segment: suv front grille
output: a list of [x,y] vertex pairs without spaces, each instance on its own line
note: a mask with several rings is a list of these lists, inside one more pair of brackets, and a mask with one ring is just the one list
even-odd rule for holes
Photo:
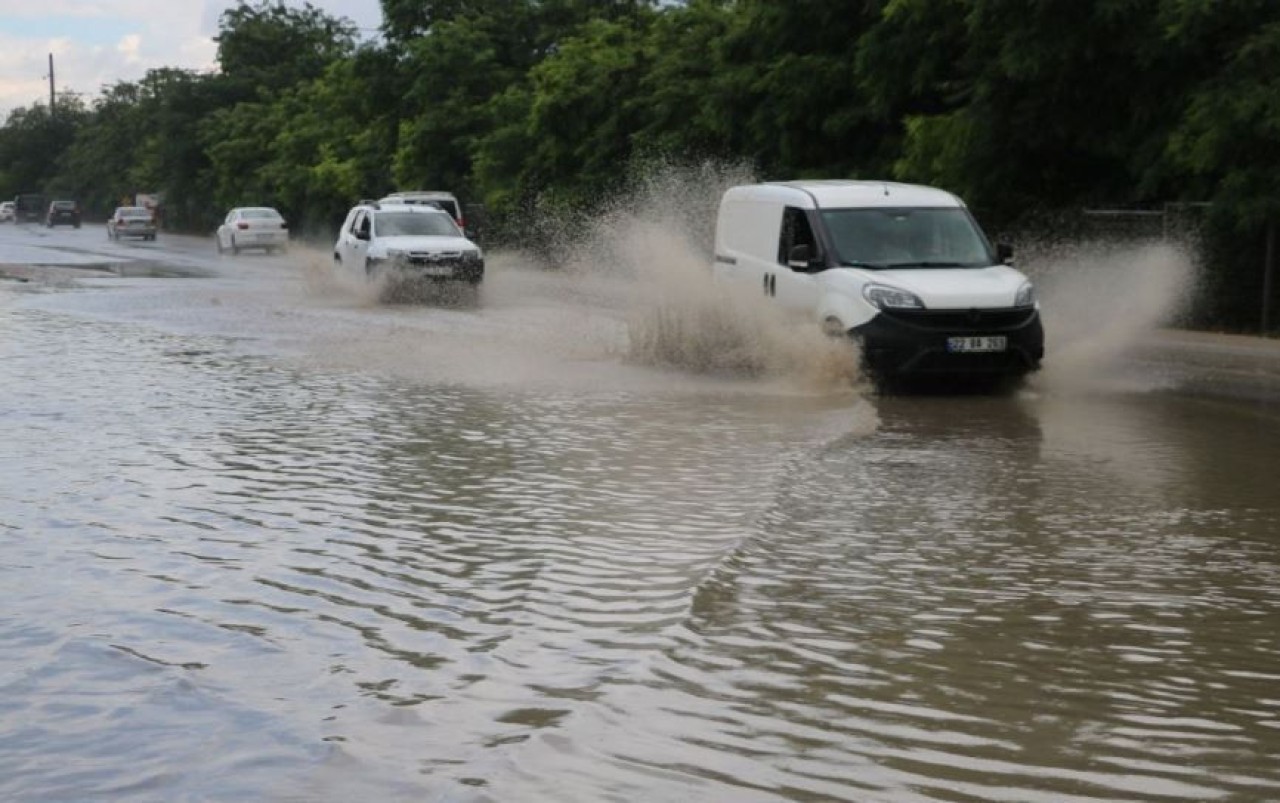
[[447,265],[459,264],[462,260],[462,251],[450,251],[448,252],[411,252],[405,255],[405,260],[408,264],[416,266]]

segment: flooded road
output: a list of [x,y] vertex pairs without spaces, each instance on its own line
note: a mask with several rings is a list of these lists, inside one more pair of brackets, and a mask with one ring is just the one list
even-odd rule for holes
[[[1280,799],[1280,411],[1271,389],[1280,355],[1269,344],[1184,337],[1113,339],[1104,359],[1081,343],[1015,395],[995,397],[881,397],[846,379],[829,354],[789,370],[734,377],[640,361],[630,345],[644,292],[618,276],[542,273],[514,255],[493,255],[481,295],[390,306],[332,277],[325,252],[215,258],[211,239],[108,244],[100,232],[2,228],[0,241],[0,428],[0,800],[1087,801]],[[693,341],[697,324],[686,317],[666,327]]]

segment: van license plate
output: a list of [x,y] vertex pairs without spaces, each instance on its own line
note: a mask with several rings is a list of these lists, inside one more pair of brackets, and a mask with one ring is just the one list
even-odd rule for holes
[[421,275],[433,277],[451,277],[453,274],[453,268],[445,266],[436,266],[434,267],[425,267],[420,270]]
[[952,353],[971,352],[999,352],[1007,350],[1007,338],[1003,336],[963,336],[959,337],[948,337],[947,342],[947,350]]

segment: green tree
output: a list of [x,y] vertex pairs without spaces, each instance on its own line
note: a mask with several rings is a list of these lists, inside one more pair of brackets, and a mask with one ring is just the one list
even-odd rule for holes
[[58,162],[74,138],[77,127],[84,121],[87,113],[78,97],[69,94],[57,96],[57,114],[50,115],[48,106],[20,107],[10,112],[5,125],[0,131],[0,180],[6,188],[4,197],[11,198],[19,192],[70,192],[75,188],[59,179]]
[[146,97],[141,84],[125,82],[106,88],[94,103],[92,112],[78,128],[73,141],[60,160],[59,171],[63,180],[76,186],[76,194],[88,215],[107,215],[123,200],[132,198],[139,187],[140,177],[137,173],[142,150],[150,135],[149,121],[145,112],[153,99]]
[[[1021,0],[970,0],[933,4],[920,0],[899,0],[886,5],[880,26],[862,43],[862,82],[881,109],[904,115],[905,137],[895,169],[897,177],[949,186],[1000,218],[1011,218],[1033,209],[1057,209],[1089,203],[1137,203],[1177,190],[1160,154],[1191,83],[1213,67],[1204,54],[1169,36],[1167,11],[1181,0],[1045,0],[1029,5]],[[930,42],[937,35],[936,51],[948,54],[946,60],[927,57],[915,64],[895,55]]]
[[1270,13],[1271,18],[1246,33],[1229,50],[1221,70],[1209,76],[1189,94],[1179,122],[1170,139],[1168,152],[1173,162],[1193,177],[1202,199],[1213,200],[1220,209],[1228,209],[1242,231],[1280,218],[1280,80],[1280,9]]
[[643,120],[634,140],[637,150],[646,153],[729,158],[736,157],[737,130],[740,122],[730,111],[735,83],[726,64],[724,42],[733,19],[730,5],[722,0],[694,0],[686,5],[667,8],[655,17],[645,44],[647,69],[640,80],[637,101],[644,105]]
[[323,78],[282,97],[277,105],[282,124],[270,146],[270,158],[261,171],[276,204],[296,222],[295,229],[324,234],[335,228],[351,205],[360,198],[376,194],[391,185],[391,160],[398,122],[398,86],[388,52],[367,47],[351,59],[334,62]]
[[471,190],[472,159],[477,140],[493,126],[491,99],[524,79],[522,71],[510,62],[502,37],[496,36],[492,26],[465,19],[436,24],[436,33],[408,44],[403,71],[407,76],[404,103],[408,112],[400,123],[393,173],[398,188],[442,188],[465,193]]
[[167,68],[149,71],[140,83],[143,100],[139,112],[145,116],[147,133],[138,149],[134,167],[130,172],[138,191],[163,193],[164,200],[164,223],[171,228],[207,231],[218,215],[213,203],[212,183],[209,177],[209,159],[199,137],[199,124],[212,111],[218,108],[221,95],[217,77],[184,70]]
[[731,122],[729,143],[737,154],[751,158],[765,176],[830,175],[856,175],[874,154],[886,130],[870,112],[857,82],[856,43],[876,21],[873,4],[838,4],[817,0],[778,3],[767,0],[742,0],[734,9],[733,19],[724,41],[724,79],[717,93],[722,108],[716,114]]
[[527,159],[523,180],[530,191],[546,187],[558,201],[576,204],[607,194],[615,187],[633,153],[632,135],[642,128],[643,114],[637,101],[640,83],[648,68],[644,30],[634,22],[589,22],[579,35],[563,41],[558,51],[535,67],[532,73],[533,101],[530,110],[530,131],[534,149]]
[[[1255,25],[1243,31],[1185,8],[1172,27],[1179,36],[1191,35],[1196,41],[1217,40],[1224,56],[1221,69],[1207,76],[1189,95],[1180,121],[1169,140],[1168,153],[1171,162],[1188,177],[1187,183],[1198,199],[1212,202],[1207,247],[1214,269],[1207,278],[1197,320],[1205,325],[1253,328],[1263,302],[1262,264],[1266,250],[1267,230],[1280,226],[1280,102],[1280,10],[1269,4],[1236,4],[1235,11],[1252,10],[1247,16]],[[1272,308],[1280,308],[1280,287],[1273,287]],[[1223,41],[1224,26],[1234,34]]]
[[223,12],[219,21],[219,34],[213,38],[218,45],[218,60],[224,81],[246,100],[262,93],[270,95],[319,78],[333,61],[349,56],[355,50],[356,30],[351,21],[333,17],[304,2],[301,8],[291,8],[280,0],[265,0],[255,5],[242,0],[238,5]]

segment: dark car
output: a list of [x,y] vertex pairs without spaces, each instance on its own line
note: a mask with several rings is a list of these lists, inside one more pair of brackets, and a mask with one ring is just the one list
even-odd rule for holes
[[46,226],[51,228],[56,225],[65,224],[80,228],[81,224],[81,211],[77,202],[69,200],[54,200],[49,206],[46,218]]
[[47,214],[47,205],[43,195],[27,193],[17,195],[14,200],[15,222],[35,222],[40,220]]

